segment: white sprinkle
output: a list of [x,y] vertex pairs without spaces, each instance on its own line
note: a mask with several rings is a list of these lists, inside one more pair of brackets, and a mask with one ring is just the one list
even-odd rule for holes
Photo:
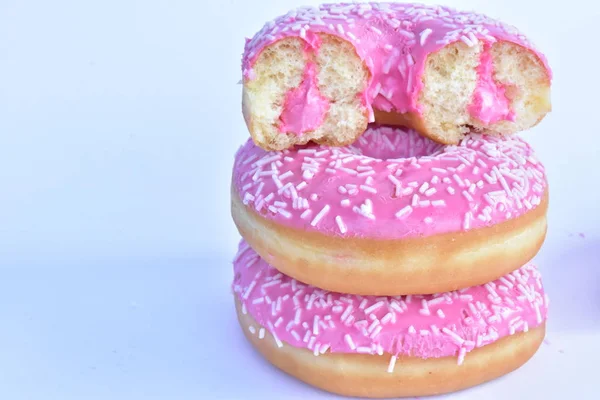
[[292,214],[289,212],[283,209],[279,208],[277,211],[278,213],[282,215],[286,218],[291,218]]
[[256,286],[257,282],[256,280],[253,280],[247,288],[243,295],[243,299],[246,300],[247,300],[251,292],[254,288]]
[[256,198],[253,195],[247,192],[246,191],[243,201],[243,202],[246,206],[250,201],[252,201]]
[[427,28],[420,33],[420,45],[423,46],[425,45],[427,39],[432,32],[433,31],[429,28]]
[[452,186],[448,186],[447,188],[447,192],[451,195],[454,195],[455,194],[455,190]]
[[280,181],[282,181],[294,175],[292,171],[288,171],[278,177]]
[[509,288],[511,289],[513,288],[513,284],[508,280],[504,277],[501,277],[499,280],[505,285]]
[[359,305],[359,308],[360,310],[364,310],[368,302],[368,300],[367,299],[363,299]]
[[389,363],[387,371],[388,373],[392,373],[394,370],[397,358],[396,356],[392,356]]
[[445,315],[443,311],[441,310],[443,309],[439,309],[437,310],[437,314],[440,318],[444,319],[442,318],[445,318]]
[[470,202],[474,200],[470,193],[464,190],[463,189],[462,193],[465,198],[469,201],[470,201]]
[[471,41],[471,40],[467,38],[468,37],[464,35],[460,37],[460,40],[464,42],[468,47],[472,47],[476,44]]
[[364,191],[366,191],[375,194],[377,193],[377,190],[375,188],[365,185],[360,185],[360,189]]
[[303,181],[297,185],[296,188],[298,191],[303,189],[304,188],[308,185],[306,181]]
[[352,351],[356,349],[356,347],[353,341],[351,336],[348,334],[347,333],[344,337],[344,338],[346,342]]
[[429,183],[428,182],[424,182],[419,189],[419,193],[423,194],[429,187]]
[[392,312],[388,312],[381,320],[382,325],[383,324],[387,324],[392,318]]
[[308,343],[309,340],[311,335],[311,331],[310,330],[306,330],[305,334],[302,341],[305,343]]
[[346,207],[350,206],[350,200],[348,199],[344,199],[339,203],[343,206]]
[[379,320],[377,320],[375,315],[374,314],[369,316],[373,320],[371,324],[368,328],[367,331],[368,333],[372,333],[376,327],[380,325],[380,324]]
[[341,233],[343,234],[347,232],[347,228],[342,219],[339,215],[335,217],[335,220]]
[[394,176],[390,174],[389,176],[388,174],[388,178],[395,186],[395,196],[398,196],[401,188],[401,182]]
[[313,331],[312,331],[314,335],[319,335],[319,316],[317,315],[315,315],[313,321]]
[[255,304],[260,304],[264,303],[265,300],[264,297],[260,297],[262,298],[257,298],[252,301],[252,304],[257,305]]
[[342,314],[340,318],[343,322],[347,320],[353,310],[354,307],[352,305],[348,305],[346,309],[343,314]]
[[418,204],[419,200],[419,196],[416,194],[414,194],[412,198],[411,206],[416,207]]
[[453,174],[453,178],[460,187],[464,187],[465,185],[464,181],[456,174]]
[[274,324],[274,325],[276,328],[280,326],[283,321],[283,318],[280,316]]
[[369,314],[377,310],[384,305],[384,301],[379,301],[377,302],[366,309],[365,310],[365,314]]
[[259,333],[259,339],[264,339],[265,335],[265,330],[264,328],[260,328]]
[[446,204],[444,200],[434,200],[430,203],[435,207],[444,207]]
[[458,359],[457,361],[458,365],[462,365],[463,364],[466,353],[466,347],[465,349],[464,347],[460,349]]
[[[374,170],[367,170],[369,171],[364,171],[357,174],[358,177],[361,177],[373,175],[376,173]],[[357,171],[358,169],[360,167],[357,167]]]
[[301,215],[300,218],[303,219],[305,219],[313,212],[309,209],[305,210]]
[[542,316],[540,311],[539,304],[536,302],[535,301],[534,305],[536,313],[537,322],[538,324],[542,323]]
[[395,215],[398,219],[402,219],[405,218],[412,213],[413,209],[410,205],[407,205],[396,213]]
[[295,330],[291,330],[290,332],[292,336],[293,336],[296,341],[301,341],[301,337],[300,336]]
[[472,217],[472,213],[470,211],[466,213],[465,214],[463,224],[463,228],[464,230],[468,230],[470,227],[470,221]]
[[433,223],[433,219],[430,217],[426,217],[425,219],[424,217],[424,221],[426,224],[430,224]]
[[403,313],[404,311],[404,310],[401,306],[396,300],[392,300],[391,304],[390,305],[391,308],[400,313]]
[[375,218],[375,216],[371,213],[364,210],[363,209],[356,206],[354,206],[353,209],[353,211],[367,218],[374,220]]
[[372,351],[371,347],[364,346],[360,346],[356,348],[357,353],[367,354],[371,354],[372,352]]
[[369,26],[369,29],[375,33],[379,35],[382,35],[382,31],[377,28],[374,26]]
[[279,348],[282,348],[283,347],[283,343],[281,341],[274,332],[272,334],[276,343]]
[[445,333],[449,336],[460,346],[462,346],[464,342],[464,339],[463,339],[457,334],[449,329],[445,327],[443,327],[441,331]]
[[429,196],[428,197],[436,193],[437,191],[436,189],[432,187],[425,191],[425,196]]

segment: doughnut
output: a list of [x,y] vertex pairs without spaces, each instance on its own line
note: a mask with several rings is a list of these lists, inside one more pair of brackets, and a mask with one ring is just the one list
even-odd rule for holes
[[517,29],[485,16],[444,7],[397,3],[331,4],[296,9],[269,22],[245,44],[242,59],[242,108],[246,124],[255,143],[266,150],[281,150],[311,141],[332,146],[350,145],[364,132],[368,123],[408,126],[442,144],[457,144],[465,134],[472,132],[506,136],[536,126],[551,109],[550,92],[552,73],[545,56]]
[[474,386],[514,371],[530,359],[536,352],[544,338],[549,300],[543,289],[540,274],[534,265],[529,263],[499,279],[483,285],[430,295],[387,296],[380,297],[340,294],[305,285],[283,274],[271,266],[242,241],[234,261],[234,280],[232,286],[239,323],[250,343],[271,363],[284,372],[320,389],[347,396],[384,397],[424,396],[451,392]]
[[282,272],[300,281],[331,291],[355,294],[383,295],[427,294],[483,284],[518,268],[532,259],[540,249],[545,239],[547,229],[548,185],[543,164],[538,160],[529,144],[517,135],[503,138],[471,133],[455,145],[440,145],[410,129],[373,125],[351,146],[333,147],[311,143],[280,151],[264,151],[249,138],[237,151],[233,165],[231,191],[231,215],[240,234],[265,260]]

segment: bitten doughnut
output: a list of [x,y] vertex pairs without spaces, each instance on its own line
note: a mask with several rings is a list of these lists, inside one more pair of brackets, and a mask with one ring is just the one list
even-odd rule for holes
[[482,15],[442,7],[396,3],[334,4],[296,9],[268,23],[251,39],[247,40],[242,62],[243,82],[242,107],[246,123],[255,142],[266,150],[280,150],[310,141],[335,146],[351,144],[363,133],[368,123],[409,126],[440,143],[455,144],[468,132],[507,135],[530,128],[538,123],[551,109],[550,91],[552,74],[545,56],[533,47],[526,37],[514,28]]
[[361,296],[333,293],[300,283],[268,265],[243,241],[235,260],[233,290],[240,324],[247,338],[267,360],[283,371],[313,386],[342,395],[366,397],[382,397],[421,396],[452,392],[485,382],[515,370],[532,357],[543,340],[549,301],[543,290],[540,274],[533,265],[528,264],[499,279],[480,286],[426,296],[414,295],[389,297]]
[[375,126],[369,128],[354,145],[340,148],[311,144],[279,152],[265,152],[250,139],[236,152],[232,181],[232,217],[241,235],[263,258],[282,272],[300,281],[328,290],[345,293],[378,295],[425,294],[483,284],[514,270],[532,259],[539,250],[545,238],[547,226],[548,187],[544,167],[524,140],[516,136],[504,138],[475,134],[464,137],[457,146],[440,145],[408,129]]

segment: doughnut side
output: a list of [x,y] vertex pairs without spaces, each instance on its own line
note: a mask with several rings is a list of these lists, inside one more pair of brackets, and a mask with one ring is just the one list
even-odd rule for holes
[[331,291],[355,294],[382,295],[425,294],[447,291],[483,284],[515,270],[529,261],[537,254],[545,239],[547,227],[546,214],[548,203],[548,193],[544,195],[540,205],[519,217],[491,226],[470,231],[433,235],[428,237],[393,240],[379,240],[328,236],[314,232],[307,232],[277,224],[263,217],[242,203],[237,194],[232,190],[231,212],[238,231],[257,253],[280,271],[300,281]]
[[370,73],[358,56],[352,44],[333,35],[319,34],[314,36],[314,48],[300,37],[288,37],[277,41],[263,49],[253,68],[253,79],[246,79],[243,86],[242,107],[244,118],[251,135],[257,145],[267,150],[282,150],[295,145],[313,142],[338,146],[350,144],[366,129],[368,122],[368,111],[362,96],[367,86]]
[[[539,348],[545,335],[545,323],[533,329],[502,338],[493,343],[471,351],[461,365],[457,365],[456,357],[448,357],[425,359],[414,357],[398,357],[392,372],[388,372],[391,356],[387,354],[379,355],[334,353],[330,352],[317,356],[307,349],[291,347],[285,342],[280,348],[267,329],[263,329],[249,314],[243,314],[241,305],[236,297],[235,304],[239,323],[247,339],[261,355],[277,368],[306,383],[326,391],[342,395],[372,398],[385,398],[434,395],[454,392],[484,383],[514,371],[531,359]],[[251,332],[250,326],[254,332],[264,331],[264,338]]]

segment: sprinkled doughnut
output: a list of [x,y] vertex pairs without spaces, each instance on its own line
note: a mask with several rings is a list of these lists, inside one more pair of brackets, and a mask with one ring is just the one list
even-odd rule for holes
[[516,269],[532,259],[539,250],[545,238],[548,189],[544,167],[524,140],[516,136],[503,139],[486,135],[472,134],[462,139],[458,146],[438,144],[412,130],[372,126],[352,146],[338,147],[310,144],[283,151],[265,152],[250,139],[236,152],[232,183],[232,217],[241,235],[266,260],[284,273],[300,281],[325,289],[344,293],[377,295],[426,294],[483,284]]
[[368,123],[409,126],[440,143],[455,144],[468,132],[508,135],[533,127],[551,110],[550,90],[552,74],[545,57],[515,28],[483,15],[459,11],[446,7],[396,3],[331,4],[296,9],[268,23],[251,39],[247,39],[242,61],[243,85],[242,107],[246,123],[255,142],[266,150],[280,150],[310,141],[335,146],[351,144],[363,133]]
[[387,297],[349,295],[326,291],[299,282],[281,273],[266,262],[242,240],[235,258],[233,290],[240,324],[246,336],[265,358],[285,372],[321,389],[348,396],[379,397],[419,396],[446,393],[470,387],[506,374],[518,368],[533,356],[543,340],[549,300],[544,292],[539,271],[530,263],[486,285],[430,295],[414,295]]

